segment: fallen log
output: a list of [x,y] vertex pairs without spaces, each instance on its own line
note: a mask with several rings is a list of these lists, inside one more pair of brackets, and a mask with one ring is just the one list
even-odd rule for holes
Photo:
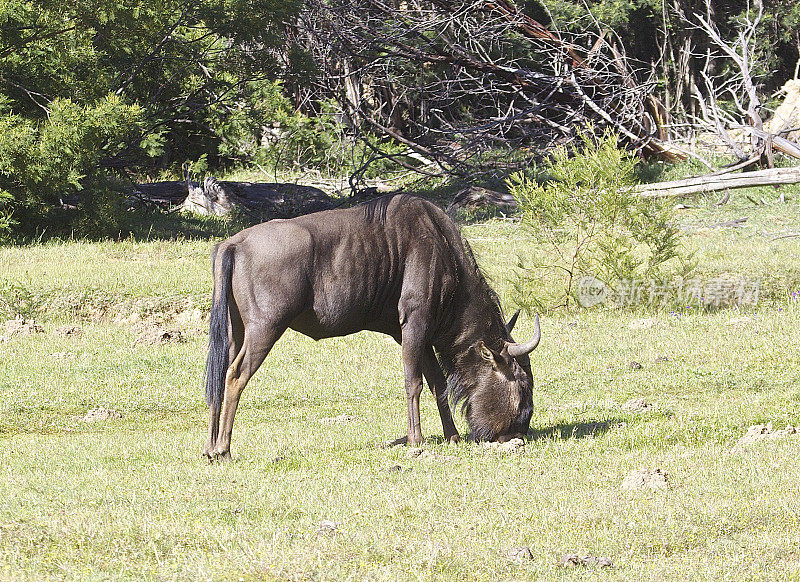
[[159,206],[166,209],[178,208],[190,213],[221,216],[228,214],[235,206],[261,219],[274,218],[286,218],[335,207],[337,202],[319,188],[289,183],[263,183],[218,181],[209,175],[202,183],[188,181],[174,181],[139,184],[131,196],[134,200]]
[[638,185],[635,189],[643,198],[681,197],[732,189],[766,186],[778,186],[782,185],[800,183],[800,167],[792,167],[790,168],[773,168],[736,174],[732,174],[701,176],[679,180],[658,183]]

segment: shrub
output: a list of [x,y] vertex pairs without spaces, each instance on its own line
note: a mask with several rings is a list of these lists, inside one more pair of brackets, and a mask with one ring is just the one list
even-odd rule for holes
[[[88,105],[79,104],[67,99],[55,99],[49,105],[47,119],[36,123],[12,112],[0,104],[0,193],[0,235],[5,227],[6,233],[17,223],[23,234],[32,234],[34,230],[52,225],[52,215],[60,200],[65,200],[78,194],[85,201],[91,198],[102,201],[115,199],[105,179],[106,173],[100,169],[101,161],[120,151],[125,145],[124,137],[135,131],[140,121],[141,109],[137,106],[127,104],[113,94]],[[88,217],[87,226],[107,221],[110,206],[104,203],[100,217],[95,216],[95,206],[83,203],[75,217]],[[75,222],[72,227],[80,226],[83,222]],[[90,232],[78,232],[78,234],[94,234]]]
[[[675,263],[688,270],[680,255],[680,233],[674,224],[671,206],[657,200],[640,198],[634,190],[636,158],[617,146],[617,137],[608,131],[599,137],[589,132],[582,135],[578,146],[572,150],[562,147],[554,152],[541,183],[522,173],[513,174],[507,181],[510,191],[521,207],[523,224],[531,237],[541,243],[541,254],[533,265],[520,261],[519,277],[515,283],[518,302],[527,309],[545,310],[560,306],[570,307],[575,301],[586,306],[609,299],[609,292],[627,282],[636,280],[665,281],[667,264]],[[587,291],[587,281],[588,291],[601,294],[583,302],[580,293]]]

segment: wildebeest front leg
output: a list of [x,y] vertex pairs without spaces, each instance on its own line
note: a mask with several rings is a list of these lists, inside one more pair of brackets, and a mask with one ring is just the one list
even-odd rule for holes
[[447,400],[446,385],[446,381],[432,348],[429,345],[425,350],[423,364],[423,370],[425,378],[431,391],[435,397],[443,428],[444,437],[446,441],[457,442],[460,440],[459,434],[453,420],[449,404]]
[[420,397],[423,386],[422,376],[423,370],[423,361],[425,348],[424,327],[412,322],[406,322],[402,330],[402,355],[408,411],[408,418],[407,443],[410,447],[422,444],[423,440],[421,429],[420,412]]

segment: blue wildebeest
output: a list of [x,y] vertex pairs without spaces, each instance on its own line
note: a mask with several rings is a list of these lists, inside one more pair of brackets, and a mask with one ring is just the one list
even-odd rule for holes
[[412,195],[386,196],[352,208],[324,211],[287,220],[274,220],[247,229],[219,244],[213,252],[214,289],[206,377],[206,396],[210,409],[209,436],[203,452],[210,459],[229,458],[233,421],[243,389],[287,327],[316,339],[350,334],[364,329],[386,333],[401,344],[408,414],[406,443],[416,445],[422,442],[419,405],[424,376],[436,399],[446,440],[457,441],[459,437],[449,406],[461,403],[473,437],[479,440],[504,440],[528,431],[532,410],[532,378],[528,355],[537,345],[541,334],[537,316],[534,337],[519,345],[509,335],[517,314],[506,325],[497,296],[483,276],[455,224],[436,205]]

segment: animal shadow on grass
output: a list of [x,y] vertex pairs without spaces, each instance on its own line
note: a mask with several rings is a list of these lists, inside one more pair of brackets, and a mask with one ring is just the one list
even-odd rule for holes
[[598,421],[563,423],[540,429],[530,429],[527,435],[528,440],[535,441],[549,439],[559,439],[563,440],[583,438],[591,436],[597,436],[605,433],[619,426],[624,420],[617,418]]

